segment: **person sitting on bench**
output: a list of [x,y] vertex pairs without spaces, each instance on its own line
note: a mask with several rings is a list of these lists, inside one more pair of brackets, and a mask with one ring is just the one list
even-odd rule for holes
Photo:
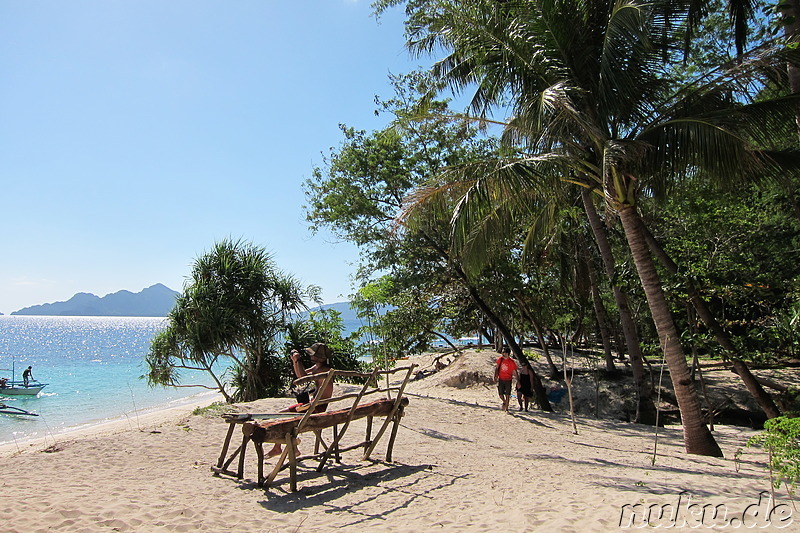
[[[292,350],[290,356],[292,360],[293,368],[298,379],[308,375],[323,374],[331,369],[328,360],[331,354],[329,348],[324,343],[316,343],[304,350],[310,357],[313,364],[310,368],[305,368],[300,360],[301,354],[296,350]],[[321,390],[326,378],[322,377],[315,380],[316,390],[314,393],[314,398],[318,396],[321,401],[332,397],[333,390],[333,384],[331,381],[324,390]],[[275,443],[274,447],[266,454],[269,457],[277,456],[282,453],[282,447],[280,443]],[[307,404],[299,403],[291,406],[281,412],[296,412],[300,410],[302,406]],[[317,405],[314,411],[316,413],[324,412],[327,408],[327,403],[323,404]]]

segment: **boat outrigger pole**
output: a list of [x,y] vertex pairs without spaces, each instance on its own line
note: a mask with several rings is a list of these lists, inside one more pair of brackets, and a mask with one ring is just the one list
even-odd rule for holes
[[17,415],[32,416],[39,416],[38,414],[27,411],[23,409],[7,405],[1,402],[0,403],[0,413],[5,414]]

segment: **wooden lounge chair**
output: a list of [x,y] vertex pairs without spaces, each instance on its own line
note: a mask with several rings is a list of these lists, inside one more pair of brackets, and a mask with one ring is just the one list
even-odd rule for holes
[[[319,390],[323,390],[337,377],[356,377],[366,380],[359,391],[323,400],[315,397],[303,413],[251,414],[250,413],[223,415],[229,426],[218,462],[212,469],[215,473],[234,476],[239,479],[243,479],[245,454],[248,441],[253,443],[258,459],[258,485],[269,487],[283,468],[290,467],[290,491],[297,491],[297,462],[314,459],[318,461],[317,472],[322,471],[331,457],[340,462],[340,453],[363,448],[363,461],[368,459],[392,422],[392,427],[385,457],[387,462],[392,462],[392,450],[401,418],[409,400],[402,395],[416,365],[385,371],[377,369],[371,373],[331,370],[325,373],[304,377],[294,381],[294,385],[299,386],[324,376],[325,381]],[[363,441],[344,446],[340,445],[352,421],[366,417],[366,434]],[[284,447],[271,473],[264,478],[264,443],[282,443]],[[299,433],[311,432],[315,435],[314,454],[296,456],[295,451]],[[234,429],[238,424],[242,426],[242,444],[227,457]],[[373,439],[371,435],[374,417],[385,418]],[[402,379],[399,385],[388,386],[389,376],[395,374]],[[329,444],[323,439],[322,432],[329,428],[333,429]],[[229,471],[229,466],[238,456],[239,462],[237,472]],[[315,413],[316,406],[328,403],[329,411]],[[384,393],[386,397],[368,402],[364,400]],[[347,405],[341,409],[330,410],[331,406]],[[382,377],[388,385],[381,387]]]

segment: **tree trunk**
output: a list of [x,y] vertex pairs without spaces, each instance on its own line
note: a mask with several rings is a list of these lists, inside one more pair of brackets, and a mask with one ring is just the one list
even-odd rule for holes
[[652,258],[649,254],[646,241],[639,228],[640,220],[634,207],[624,206],[619,212],[625,235],[645,293],[669,371],[681,416],[684,434],[684,442],[687,453],[701,455],[721,457],[722,452],[704,421],[697,392],[691,379],[688,364],[672,317]]
[[[702,298],[691,280],[685,280],[686,289],[691,303],[700,318],[709,329],[723,349],[723,360],[727,362],[729,354],[731,359],[736,360],[747,369],[743,362],[739,360],[738,353],[730,338],[716,319]],[[780,411],[772,398],[754,378],[748,383],[746,375],[737,371],[735,363],[733,372],[739,375],[756,402],[768,418],[773,418],[780,415]],[[641,224],[640,230],[645,238],[651,251],[655,255],[670,274],[677,275],[679,271],[678,266],[669,256],[647,227]]]
[[460,352],[460,348],[456,347],[454,343],[450,341],[450,339],[446,336],[434,330],[428,330],[428,333],[438,337],[444,342],[450,346],[452,350],[457,351],[455,352]]
[[774,418],[781,415],[780,411],[769,394],[765,391],[744,362],[735,358],[732,361],[734,372],[741,377],[746,387],[757,401],[764,411],[768,418]]
[[[725,350],[735,355],[736,351],[730,339],[706,305],[704,300],[700,296],[696,288],[690,280],[685,280],[687,293],[689,299],[702,321],[707,326],[714,336],[717,341]],[[669,256],[647,227],[642,224],[640,229],[647,243],[650,250],[669,273],[677,276],[679,272],[679,267]]]
[[618,308],[623,334],[630,358],[633,375],[638,394],[638,405],[635,421],[652,425],[656,424],[656,411],[652,396],[652,385],[646,381],[642,354],[636,327],[631,315],[627,297],[616,283],[613,253],[601,220],[596,210],[589,190],[582,188],[581,192],[585,212],[590,223],[603,263]]
[[[518,360],[524,356],[519,345],[515,340],[513,335],[506,325],[491,309],[481,297],[476,288],[467,284],[469,293],[473,300],[489,321],[493,323],[495,327],[503,337],[511,350]],[[552,406],[547,398],[547,393],[537,373],[536,373],[531,366],[530,370],[533,380],[533,387],[537,402],[541,409],[545,411],[553,412]]]
[[[469,281],[469,279],[461,267],[453,261],[447,250],[443,248],[432,238],[423,232],[422,235],[431,246],[452,268],[467,289],[473,301],[484,315],[502,335],[505,339],[513,353],[519,358],[524,356],[520,347],[515,341],[511,332],[502,320],[494,313],[489,305],[485,302],[476,289]],[[533,378],[534,391],[538,404],[542,410],[547,411],[553,410],[547,398],[547,394],[538,375],[531,366],[530,370]]]
[[587,272],[590,284],[590,292],[592,299],[596,317],[604,350],[604,354],[606,367],[606,371],[611,372],[616,371],[611,346],[610,330],[608,326],[608,315],[604,305],[600,296],[599,286],[594,263],[591,259],[588,248],[582,235],[580,235],[580,239],[583,250],[582,255],[586,264]]
[[549,367],[551,379],[557,379],[559,372],[558,367],[555,365],[550,352],[548,344],[542,332],[542,326],[538,322],[534,321],[533,324],[544,355]]
[[559,370],[553,361],[543,335],[541,326],[536,319],[535,319],[522,298],[519,294],[516,294],[516,298],[521,311],[523,315],[533,326],[542,349],[543,353],[548,364],[551,379],[557,379],[559,375]]

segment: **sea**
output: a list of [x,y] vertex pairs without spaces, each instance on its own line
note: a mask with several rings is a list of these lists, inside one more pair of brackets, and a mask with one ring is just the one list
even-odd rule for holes
[[[218,393],[199,388],[150,387],[142,376],[146,373],[145,356],[155,335],[166,327],[166,318],[114,317],[57,317],[0,315],[0,377],[12,378],[12,369],[17,380],[21,380],[23,370],[31,366],[34,379],[48,384],[37,397],[3,396],[0,389],[0,402],[35,413],[39,416],[20,416],[0,414],[0,445],[41,438],[57,440],[67,431],[118,420],[127,421],[133,429],[139,426],[138,417],[150,411],[205,401],[211,402],[218,398]],[[211,378],[196,372],[186,383],[211,384]]]

